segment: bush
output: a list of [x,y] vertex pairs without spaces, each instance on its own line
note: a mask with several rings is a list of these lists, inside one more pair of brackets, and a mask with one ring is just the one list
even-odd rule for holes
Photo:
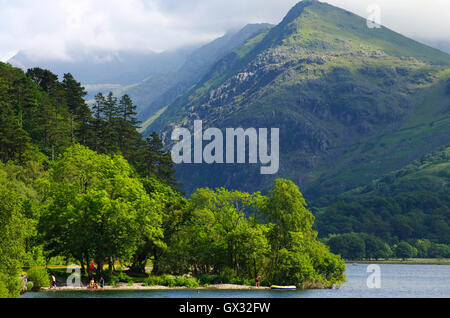
[[176,279],[176,286],[183,287],[194,288],[199,286],[198,282],[195,278],[182,276],[177,276]]
[[160,277],[158,276],[150,276],[144,280],[143,285],[146,286],[155,286],[162,285],[162,281]]
[[13,272],[13,274],[7,274],[0,272],[0,298],[16,298],[20,297],[20,292],[22,289],[22,284],[17,274]]
[[180,287],[186,286],[185,285],[186,280],[185,277],[181,276],[177,276],[175,279],[175,286]]
[[159,286],[178,287],[182,287],[195,288],[199,286],[198,280],[192,277],[179,276],[167,275],[161,276],[151,276],[145,279],[143,283],[144,286]]
[[199,284],[196,278],[192,277],[189,277],[185,279],[185,286],[189,288],[194,288],[199,287]]
[[163,286],[174,287],[176,286],[176,277],[172,275],[163,275],[161,278],[161,282]]
[[34,286],[35,289],[39,289],[43,287],[48,287],[50,286],[50,282],[49,275],[46,269],[42,268],[34,267],[35,268],[30,268],[27,272],[27,280],[33,282]]
[[26,287],[27,287],[27,291],[31,291],[33,289],[34,285],[32,281],[28,281]]

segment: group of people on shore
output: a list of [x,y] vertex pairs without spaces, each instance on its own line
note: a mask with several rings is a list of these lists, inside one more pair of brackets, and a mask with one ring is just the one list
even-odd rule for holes
[[[105,285],[105,282],[103,277],[100,277],[97,282],[95,277],[94,274],[92,274],[90,275],[89,284],[89,289],[98,289],[99,287],[103,289]],[[95,273],[96,272],[96,268],[94,264],[91,264],[90,267],[90,273]]]
[[[105,281],[103,277],[100,277],[97,282],[95,275],[93,273],[97,272],[96,271],[94,264],[90,264],[89,279],[89,289],[98,289],[99,287],[103,289],[105,286]],[[52,273],[50,276],[50,280],[51,284],[50,285],[50,289],[52,289],[56,290],[57,286],[57,282],[56,278]]]

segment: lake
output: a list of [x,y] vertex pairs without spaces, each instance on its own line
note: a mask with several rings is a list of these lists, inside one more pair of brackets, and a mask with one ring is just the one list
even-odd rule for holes
[[21,298],[450,298],[450,265],[414,265],[380,264],[380,276],[381,288],[367,288],[367,280],[371,273],[367,273],[368,265],[364,264],[355,265],[347,264],[347,282],[338,289],[326,290],[282,291],[260,290],[262,291],[202,290],[198,294],[196,290],[170,290],[128,291],[90,291],[86,290],[80,291],[54,292],[32,292],[24,294]]

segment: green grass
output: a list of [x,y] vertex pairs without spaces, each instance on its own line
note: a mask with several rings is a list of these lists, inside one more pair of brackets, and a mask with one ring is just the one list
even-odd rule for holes
[[414,258],[405,260],[399,259],[386,259],[374,260],[354,261],[348,260],[347,263],[366,264],[399,264],[422,265],[450,265],[450,259],[427,259]]

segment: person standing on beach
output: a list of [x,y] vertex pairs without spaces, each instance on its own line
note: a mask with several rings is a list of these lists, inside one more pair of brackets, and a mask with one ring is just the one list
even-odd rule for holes
[[256,287],[259,288],[260,286],[260,282],[262,278],[263,277],[259,276],[256,278]]
[[56,287],[56,278],[52,273],[51,278],[51,288],[52,288],[56,289],[57,285]]

